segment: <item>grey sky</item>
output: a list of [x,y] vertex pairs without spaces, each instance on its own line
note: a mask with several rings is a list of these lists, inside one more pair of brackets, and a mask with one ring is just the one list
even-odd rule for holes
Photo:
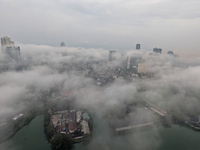
[[135,44],[140,43],[143,49],[150,50],[154,47],[161,47],[166,53],[168,50],[181,51],[198,51],[200,46],[199,42],[200,28],[200,9],[199,11],[200,1],[196,0],[114,0],[103,0],[99,1],[91,0],[45,0],[41,1],[37,0],[0,0],[0,16],[1,20],[0,25],[0,36],[8,35],[13,40],[25,44],[41,44],[53,46],[59,46],[61,41],[65,41],[66,46],[85,47],[124,50],[135,48]]

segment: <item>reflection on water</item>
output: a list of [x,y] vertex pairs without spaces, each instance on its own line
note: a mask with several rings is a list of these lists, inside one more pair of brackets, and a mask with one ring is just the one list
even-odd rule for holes
[[200,150],[200,141],[199,143],[200,136],[200,132],[196,132],[190,129],[176,125],[175,125],[170,128],[166,128],[161,126],[156,128],[151,129],[146,131],[136,132],[129,134],[117,136],[113,136],[109,133],[109,129],[107,123],[102,119],[97,119],[94,115],[94,136],[93,140],[89,145],[77,144],[75,145],[73,150],[128,150],[162,150]]

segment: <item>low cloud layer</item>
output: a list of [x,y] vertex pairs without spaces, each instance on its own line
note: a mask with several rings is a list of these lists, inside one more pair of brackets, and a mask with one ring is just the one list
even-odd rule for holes
[[[178,117],[188,119],[189,115],[198,114],[199,113],[199,100],[200,96],[199,92],[200,88],[199,65],[200,65],[198,56],[185,58],[185,56],[175,57],[163,54],[159,55],[149,55],[149,51],[133,51],[116,52],[116,60],[111,63],[108,61],[109,57],[109,51],[105,49],[89,49],[69,47],[58,48],[42,45],[21,45],[21,57],[22,71],[9,70],[0,72],[0,117],[3,117],[6,121],[5,116],[13,116],[28,109],[25,103],[34,101],[35,96],[39,96],[43,92],[49,91],[56,86],[59,87],[59,92],[65,91],[70,92],[76,96],[76,99],[80,105],[87,105],[91,108],[96,110],[96,117],[100,120],[106,111],[114,107],[125,106],[119,109],[123,112],[126,104],[130,102],[146,100],[153,103],[165,110],[170,114],[172,111]],[[90,63],[92,68],[100,72],[108,72],[113,69],[120,67],[127,58],[132,56],[139,62],[146,63],[148,72],[154,73],[154,78],[141,79],[139,78],[132,78],[128,81],[124,79],[119,79],[113,83],[101,89],[96,85],[97,81],[91,78],[78,74],[75,66]],[[131,141],[128,140],[130,147],[134,147],[137,149],[145,149],[151,146],[154,150],[162,144],[158,131],[154,128],[154,136],[149,140],[142,133],[140,138],[133,135],[129,137],[136,140],[143,139],[148,142],[141,147],[137,147],[137,145],[131,145]],[[108,131],[102,131],[102,134],[97,138],[89,145],[89,149],[93,149],[95,145],[96,147],[103,138],[113,138]],[[116,136],[115,138],[114,145],[125,144],[119,142]],[[110,149],[109,144],[106,142],[102,149]],[[71,65],[73,68],[69,71],[62,71],[64,67],[65,69]],[[102,108],[98,108],[99,104],[103,106]],[[2,62],[4,61],[4,57],[1,58]],[[173,109],[175,105],[178,109]],[[102,62],[96,64],[96,61]],[[185,94],[189,92],[189,96]],[[38,105],[42,104],[39,101]],[[139,113],[142,110],[138,109]],[[182,105],[184,103],[187,105]]]

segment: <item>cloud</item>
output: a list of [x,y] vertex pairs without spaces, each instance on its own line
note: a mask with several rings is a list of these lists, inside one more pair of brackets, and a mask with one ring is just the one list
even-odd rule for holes
[[141,43],[144,49],[149,50],[156,46],[161,47],[166,51],[175,49],[178,50],[182,49],[187,50],[198,50],[199,44],[197,36],[199,32],[199,16],[198,1],[173,1],[169,0],[161,1],[153,0],[149,1],[145,0],[141,1],[129,1],[125,0],[113,1],[112,0],[106,1],[85,0],[81,1],[31,1],[33,0],[23,1],[19,0],[15,1],[7,1],[1,0],[0,13],[2,20],[0,27],[2,30],[0,37],[7,35],[13,37],[15,41],[18,41],[25,44],[39,44],[44,45],[59,46],[61,41],[65,41],[69,47],[101,48],[108,49],[116,49],[121,50],[134,48],[136,43]]
[[[116,106],[124,106],[127,102],[146,99],[156,104],[169,112],[173,111],[177,117],[183,117],[188,118],[187,113],[190,114],[198,112],[198,103],[200,85],[199,70],[199,46],[198,36],[200,32],[199,27],[200,23],[199,2],[194,0],[175,1],[169,0],[139,0],[134,1],[126,0],[105,0],[101,1],[87,0],[77,1],[79,0],[37,1],[29,0],[25,1],[17,0],[0,0],[0,14],[1,22],[0,27],[1,31],[0,36],[9,35],[21,48],[21,59],[23,70],[19,72],[9,71],[0,73],[0,113],[3,116],[17,113],[26,109],[24,102],[33,100],[32,94],[39,95],[44,91],[48,91],[57,84],[62,88],[58,90],[75,91],[85,93],[77,97],[77,101],[81,103],[92,103],[92,107],[97,108],[96,104],[101,101],[104,107],[101,109],[96,108],[98,120],[106,110]],[[123,79],[110,85],[101,92],[95,85],[96,81],[84,77],[79,75],[73,75],[75,68],[68,72],[60,72],[65,65],[83,64],[95,60],[100,60],[104,62],[101,65],[92,63],[91,67],[95,68],[98,72],[108,72],[113,68],[122,64],[123,61],[126,61],[128,56],[133,56],[139,60],[146,62],[148,67],[148,71],[155,74],[155,78],[142,80],[135,79],[130,82],[124,81]],[[133,145],[129,139],[125,139],[122,143],[116,136],[113,143],[120,147],[127,140],[131,147],[138,149],[145,149],[151,146],[155,149],[163,142],[159,138],[159,132],[156,130],[150,142],[143,134],[141,137],[129,136],[140,143],[140,139],[144,139],[147,143],[140,147]],[[92,150],[94,145],[105,146],[104,149],[110,149],[109,144],[104,141],[106,145],[101,145],[102,138],[113,138],[107,131],[103,131],[101,135],[89,146]],[[116,55],[117,61],[111,64],[108,61],[109,49],[116,49],[118,53]],[[153,47],[160,47],[164,50],[161,56],[150,57],[149,54]],[[181,57],[176,58],[165,55],[171,49]],[[5,57],[0,51],[0,66],[4,65]],[[142,44],[142,50],[136,52],[134,49],[137,43]],[[61,41],[65,42],[68,47],[62,48],[58,47]],[[188,96],[183,92],[186,91],[193,94],[193,96]],[[138,92],[141,87],[147,91],[142,92]],[[176,105],[177,109],[173,110]]]

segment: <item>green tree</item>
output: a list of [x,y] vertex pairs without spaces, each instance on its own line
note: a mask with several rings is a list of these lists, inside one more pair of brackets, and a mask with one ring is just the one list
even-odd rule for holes
[[49,124],[46,129],[46,134],[48,139],[50,140],[54,134],[54,128]]
[[56,135],[55,135],[52,137],[51,144],[52,149],[61,150],[61,149],[68,150],[72,147],[73,143],[73,140],[70,136],[66,135],[58,134]]
[[82,129],[82,125],[80,123],[77,128],[80,129]]

